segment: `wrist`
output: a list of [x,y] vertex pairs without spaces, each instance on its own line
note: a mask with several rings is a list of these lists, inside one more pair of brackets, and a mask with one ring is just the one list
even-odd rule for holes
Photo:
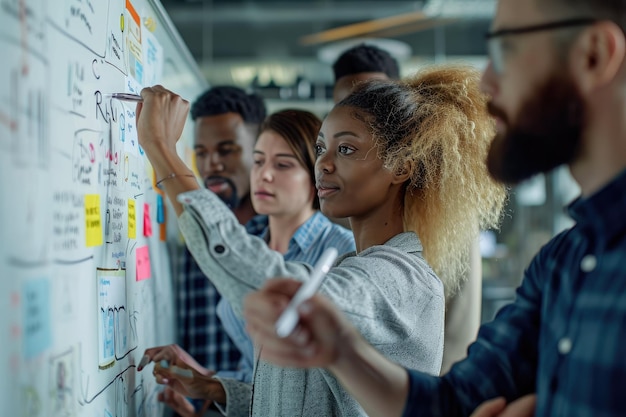
[[206,389],[204,397],[205,399],[222,404],[226,404],[226,393],[223,385],[219,380],[212,377],[208,377],[207,380]]
[[177,177],[186,177],[195,178],[195,174],[185,173],[187,174],[178,174],[174,172],[171,173],[165,176],[160,179],[157,179],[155,186],[158,188],[163,190],[162,183],[168,180],[173,179]]
[[171,148],[165,144],[158,143],[148,148],[143,148],[148,159],[155,173],[156,179],[158,181],[169,177],[178,176],[187,176],[194,173],[184,162],[177,153],[175,148]]
[[161,154],[165,154],[170,153],[177,154],[176,145],[167,143],[163,140],[149,140],[151,141],[144,142],[140,144],[142,148],[148,156],[152,155]]

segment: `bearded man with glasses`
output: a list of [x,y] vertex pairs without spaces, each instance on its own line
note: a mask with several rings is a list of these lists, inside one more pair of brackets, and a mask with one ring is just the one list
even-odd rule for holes
[[626,415],[625,391],[626,363],[623,353],[626,342],[626,51],[626,0],[499,0],[492,31],[487,36],[490,62],[483,75],[482,88],[490,97],[489,110],[496,120],[497,132],[489,152],[488,167],[493,177],[510,185],[565,164],[581,188],[581,196],[567,207],[576,224],[550,241],[535,257],[526,271],[515,301],[501,310],[493,321],[483,325],[465,360],[459,362],[443,377],[431,376],[393,364],[368,344],[328,300],[316,295],[302,307],[298,338],[279,339],[272,330],[275,320],[299,285],[289,280],[274,280],[246,300],[246,314],[250,332],[263,347],[263,358],[284,366],[328,368],[371,416],[467,416],[614,417]]

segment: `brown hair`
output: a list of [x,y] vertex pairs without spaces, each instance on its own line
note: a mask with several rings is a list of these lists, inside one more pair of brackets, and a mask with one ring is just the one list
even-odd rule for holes
[[498,227],[506,194],[505,186],[495,182],[487,173],[486,158],[490,144],[495,134],[494,122],[486,111],[486,98],[479,90],[479,73],[470,67],[455,65],[443,65],[429,68],[400,81],[373,80],[365,82],[352,94],[337,105],[355,107],[354,116],[365,121],[377,144],[379,156],[388,170],[401,171],[410,166],[410,178],[405,185],[404,208],[403,214],[405,230],[417,232],[424,247],[424,257],[443,281],[447,296],[453,294],[459,287],[463,274],[468,267],[469,248],[472,240],[477,238],[479,228]]
[[[301,165],[308,170],[311,179],[311,183],[315,186],[315,174],[314,169],[316,157],[315,152],[315,145],[322,122],[317,116],[310,112],[304,110],[294,109],[286,109],[274,113],[267,117],[260,127],[260,132],[271,130],[275,132],[285,140]],[[318,197],[315,195],[313,203],[313,208],[317,210],[320,206]]]

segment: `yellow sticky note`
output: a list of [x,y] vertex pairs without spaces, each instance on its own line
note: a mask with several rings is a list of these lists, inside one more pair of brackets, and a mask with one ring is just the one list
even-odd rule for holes
[[85,195],[85,210],[86,232],[86,246],[89,247],[102,245],[103,241],[102,226],[102,222],[100,210],[100,196],[96,194]]
[[128,238],[133,239],[137,238],[136,237],[136,220],[135,201],[129,198],[128,203]]

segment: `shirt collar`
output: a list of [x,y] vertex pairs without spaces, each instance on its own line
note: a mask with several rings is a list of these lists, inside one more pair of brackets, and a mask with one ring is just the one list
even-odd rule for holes
[[571,217],[576,221],[578,225],[590,227],[600,236],[605,237],[609,239],[618,234],[623,232],[626,227],[626,217],[624,214],[626,207],[626,171],[623,171],[604,187],[592,195],[585,198],[579,197],[568,206],[568,210]]
[[423,248],[420,240],[416,233],[412,232],[404,232],[394,236],[385,243],[385,245],[392,246],[397,248],[408,253],[423,252]]
[[[298,228],[290,240],[288,251],[291,251],[295,244],[302,253],[308,253],[309,250],[316,241],[320,234],[324,232],[330,220],[318,211],[316,211],[307,221]],[[269,242],[269,224],[266,215],[264,226],[256,235]]]
[[318,211],[316,211],[307,221],[298,228],[290,241],[290,247],[294,244],[298,245],[298,246],[303,253],[307,253],[311,247],[320,235],[320,234],[324,232],[326,227],[331,221]]

